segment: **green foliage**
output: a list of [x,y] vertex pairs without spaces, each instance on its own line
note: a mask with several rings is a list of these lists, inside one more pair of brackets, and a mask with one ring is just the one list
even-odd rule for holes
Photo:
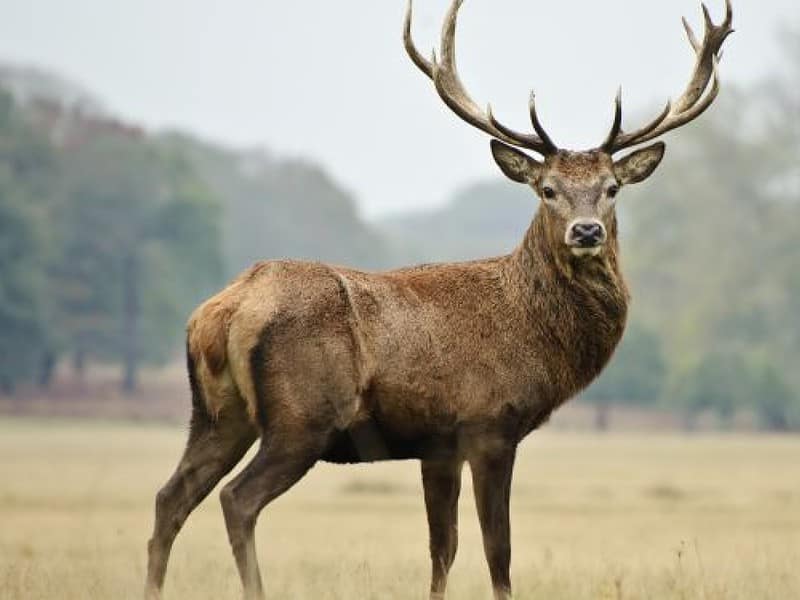
[[221,282],[221,263],[219,255],[218,204],[206,187],[198,180],[185,159],[144,139],[101,135],[64,156],[62,190],[54,209],[63,252],[53,268],[57,311],[56,326],[66,347],[94,359],[125,362],[129,387],[133,386],[139,360],[163,361],[174,348],[187,314],[200,299]]
[[[729,91],[708,118],[686,130],[680,143],[671,144],[663,169],[647,189],[635,191],[625,202],[626,237],[623,248],[642,318],[664,341],[673,381],[687,377],[676,389],[688,416],[707,408],[725,419],[743,407],[756,411],[765,427],[785,429],[794,426],[792,415],[800,387],[800,329],[797,316],[800,312],[799,248],[795,231],[800,212],[800,129],[798,121],[800,73],[794,68],[766,83],[773,92],[763,101],[763,92]],[[796,47],[800,32],[791,37]],[[749,124],[731,128],[730,123]]]
[[124,387],[135,388],[137,371],[142,362],[162,363],[181,347],[183,326],[191,310],[228,278],[257,260],[284,257],[326,260],[366,267],[382,267],[390,263],[388,245],[359,219],[353,199],[316,166],[300,161],[276,162],[261,154],[230,152],[180,136],[147,136],[112,120],[73,113],[54,105],[16,105],[10,95],[0,95],[0,275],[0,348],[3,352],[0,384],[7,389],[52,368],[56,356],[72,356],[76,367],[93,360],[124,365]]
[[800,426],[800,399],[793,391],[780,371],[772,364],[747,359],[741,355],[728,352],[714,352],[705,356],[698,363],[676,375],[667,398],[669,402],[682,411],[685,424],[691,428],[699,414],[709,411],[719,416],[723,421],[728,420],[740,409],[749,408],[755,413],[764,427],[773,430],[788,430]]
[[780,371],[771,365],[766,365],[759,370],[754,381],[756,385],[750,400],[757,415],[765,428],[778,431],[796,430],[800,429],[800,396],[790,386]]
[[33,377],[38,367],[42,349],[46,341],[42,302],[43,282],[40,270],[41,258],[38,243],[38,234],[35,216],[14,191],[7,168],[0,171],[0,388],[8,391],[12,389],[18,381]]
[[714,353],[706,356],[698,363],[678,375],[667,401],[680,408],[684,415],[686,424],[691,427],[697,415],[707,410],[712,410],[725,419],[730,419],[737,408],[749,402],[755,383],[755,375],[741,356],[729,353]]
[[46,252],[42,209],[35,195],[39,183],[51,160],[47,147],[33,131],[24,124],[10,96],[0,92],[0,389],[11,391],[18,382],[35,377],[50,341],[46,330],[44,297],[45,287],[44,268]]
[[133,387],[141,360],[164,361],[178,346],[188,311],[222,282],[218,202],[182,155],[108,121],[87,119],[65,112],[58,114],[60,126],[72,137],[53,145],[47,137],[58,138],[35,106],[18,106],[8,94],[0,94],[0,367],[0,385],[6,389],[34,377],[45,381],[55,354],[73,354],[77,365],[89,359],[124,363],[128,387]]

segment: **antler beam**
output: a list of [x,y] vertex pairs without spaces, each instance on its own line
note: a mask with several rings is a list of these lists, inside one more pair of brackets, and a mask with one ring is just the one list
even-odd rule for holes
[[464,0],[453,0],[444,20],[441,37],[441,62],[437,61],[435,51],[430,61],[423,57],[414,44],[411,34],[412,10],[412,0],[409,0],[404,25],[404,45],[411,59],[423,73],[432,80],[439,95],[448,107],[466,122],[500,140],[512,145],[532,150],[543,155],[548,155],[557,152],[557,148],[545,131],[537,115],[533,93],[529,105],[531,119],[536,135],[520,133],[503,125],[496,120],[489,104],[485,112],[470,97],[459,78],[456,66],[455,47],[455,36],[458,12]]
[[[723,23],[718,26],[714,24],[706,5],[702,5],[705,24],[705,30],[702,42],[698,41],[692,29],[684,17],[683,22],[690,43],[696,54],[696,63],[689,84],[677,101],[668,103],[663,111],[653,120],[639,129],[629,133],[624,133],[621,128],[622,120],[621,93],[618,93],[615,103],[615,117],[612,129],[600,149],[611,154],[656,138],[697,118],[712,104],[718,94],[720,85],[717,67],[721,54],[721,48],[726,38],[734,31],[732,27],[732,8],[730,0],[726,0],[726,13]],[[706,93],[710,80],[712,86]]]

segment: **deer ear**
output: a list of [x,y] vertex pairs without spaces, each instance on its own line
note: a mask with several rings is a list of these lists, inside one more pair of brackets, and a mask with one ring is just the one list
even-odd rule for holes
[[615,162],[614,167],[615,174],[620,183],[625,184],[639,183],[647,178],[652,174],[663,158],[665,150],[665,144],[662,142],[658,142],[652,145],[636,151]]
[[496,162],[506,176],[519,183],[531,183],[537,180],[540,176],[543,165],[528,155],[508,145],[497,140],[493,139],[491,142],[491,151]]

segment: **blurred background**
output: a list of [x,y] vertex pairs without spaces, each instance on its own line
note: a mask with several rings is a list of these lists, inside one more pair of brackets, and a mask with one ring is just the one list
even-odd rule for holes
[[[0,28],[0,409],[7,414],[90,415],[182,420],[188,408],[182,353],[184,323],[192,308],[255,260],[294,256],[377,270],[418,262],[466,259],[508,252],[518,243],[537,206],[531,191],[503,180],[491,160],[487,140],[450,114],[404,54],[400,40],[404,3],[357,0],[345,3],[210,2],[4,0]],[[800,249],[800,10],[794,0],[735,0],[735,28],[721,65],[723,92],[706,116],[668,139],[668,156],[655,179],[625,192],[620,204],[624,266],[635,299],[628,331],[611,367],[555,424],[575,428],[800,429]],[[526,129],[526,97],[535,85],[543,119],[558,144],[578,148],[596,146],[608,128],[616,85],[625,87],[626,121],[631,128],[684,88],[694,60],[678,19],[684,13],[699,31],[703,22],[696,0],[544,3],[518,0],[472,1],[462,8],[459,59],[465,85],[481,103],[491,100],[500,119]],[[417,0],[414,30],[419,47],[434,47],[446,0]],[[713,1],[710,12],[721,20],[722,2]]]
[[[490,156],[488,139],[452,115],[402,51],[403,0],[289,1],[265,0],[1,0],[0,5],[0,598],[33,600],[140,599],[155,493],[171,473],[183,446],[190,402],[183,357],[184,324],[195,306],[256,260],[293,257],[381,270],[419,262],[468,259],[506,253],[518,244],[537,207],[532,191],[503,179]],[[800,7],[797,0],[733,0],[735,33],[725,44],[720,98],[701,119],[667,137],[667,156],[654,178],[624,191],[619,200],[623,265],[634,298],[629,326],[614,361],[600,379],[519,448],[512,497],[515,596],[523,600],[658,598],[748,600],[800,597],[800,245]],[[694,62],[679,16],[702,28],[699,0],[466,0],[461,13],[458,56],[462,79],[479,104],[491,101],[500,121],[527,131],[527,96],[535,88],[541,117],[557,144],[576,149],[596,146],[609,129],[616,86],[623,84],[626,128],[642,124],[685,87]],[[345,468],[322,464],[266,510],[256,535],[270,598],[427,599],[427,525],[415,461]],[[218,503],[212,498],[197,508],[175,545],[167,580],[167,598],[239,598],[240,590]],[[453,598],[475,600],[491,596],[479,530],[465,475],[459,530],[460,546],[449,589]],[[416,0],[414,35],[420,49],[433,47],[449,0]],[[712,16],[721,21],[723,0],[708,0]]]

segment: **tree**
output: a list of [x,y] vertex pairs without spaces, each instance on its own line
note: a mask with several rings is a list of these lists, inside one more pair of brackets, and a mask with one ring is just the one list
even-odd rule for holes
[[685,428],[693,429],[698,415],[708,410],[724,421],[728,421],[738,411],[746,409],[751,410],[766,429],[778,431],[786,431],[800,426],[800,399],[787,382],[781,371],[771,363],[728,351],[710,353],[675,379],[668,400],[678,405],[683,411]]
[[749,403],[753,388],[753,372],[740,355],[727,352],[709,354],[679,376],[673,384],[671,392],[666,400],[682,410],[685,429],[694,429],[697,417],[704,411],[711,411],[725,421],[729,420],[738,408]]
[[113,131],[93,137],[72,151],[64,161],[63,195],[55,205],[54,214],[60,234],[61,258],[54,267],[53,290],[58,298],[58,326],[79,365],[87,359],[122,361],[124,391],[136,389],[138,370],[143,360],[162,361],[176,346],[180,331],[191,307],[221,280],[217,202],[180,155],[138,136],[125,136]]
[[0,91],[0,390],[10,393],[19,382],[37,377],[50,342],[45,320],[46,310],[43,300],[45,283],[43,269],[46,258],[42,205],[37,193],[52,165],[51,156],[45,143],[26,125],[9,94]]
[[36,219],[22,195],[18,194],[11,183],[7,169],[0,168],[0,390],[10,393],[18,382],[33,378],[37,373],[47,342],[41,298],[43,285],[40,268],[42,261]]
[[753,383],[755,384],[751,394],[750,402],[762,425],[766,428],[773,431],[786,431],[800,429],[800,396],[788,384],[780,371],[772,365],[768,364],[761,367],[755,374]]
[[226,276],[232,276],[259,260],[285,258],[319,260],[363,268],[382,268],[390,264],[388,243],[358,216],[356,200],[319,166],[305,160],[277,160],[265,152],[236,152],[205,144],[187,136],[171,135],[162,137],[161,143],[188,157],[195,172],[222,202],[221,220]]

